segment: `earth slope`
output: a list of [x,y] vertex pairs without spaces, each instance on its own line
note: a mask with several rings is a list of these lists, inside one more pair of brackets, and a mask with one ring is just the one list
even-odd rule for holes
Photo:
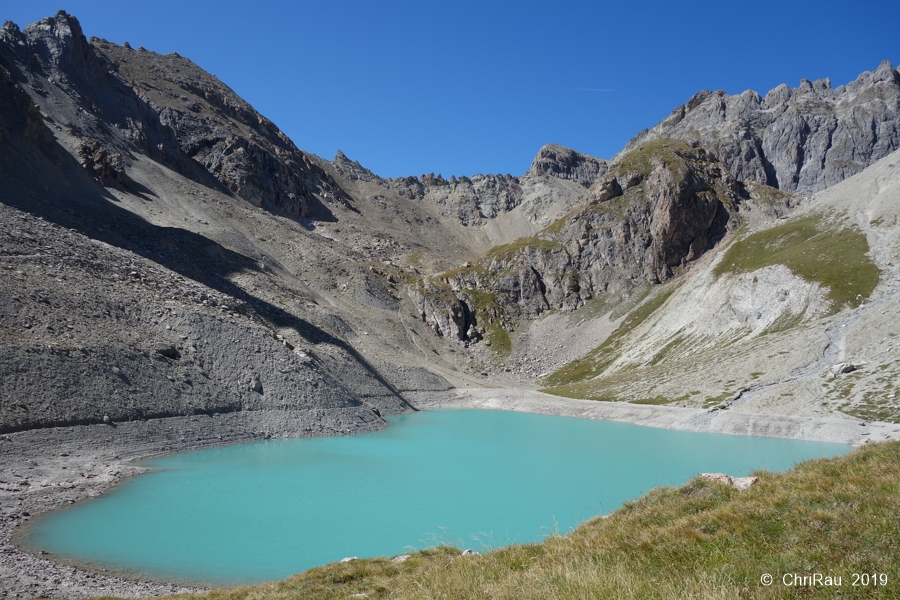
[[435,336],[417,318],[403,286],[408,279],[464,261],[491,246],[533,233],[582,200],[594,178],[605,171],[605,162],[554,145],[543,149],[526,175],[424,176],[385,181],[339,153],[332,162],[304,152],[221,82],[185,58],[85,38],[75,17],[62,12],[22,29],[8,22],[0,30],[0,136],[3,238],[0,309],[3,394],[0,431],[232,411],[361,411],[362,418],[411,409],[403,393],[442,389],[483,378],[468,357]]

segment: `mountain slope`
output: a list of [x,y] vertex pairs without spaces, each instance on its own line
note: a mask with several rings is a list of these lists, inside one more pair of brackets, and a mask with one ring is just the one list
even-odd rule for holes
[[738,231],[728,245],[686,275],[661,288],[625,319],[618,331],[592,353],[547,377],[548,390],[563,395],[736,410],[744,412],[816,415],[836,413],[883,421],[900,421],[900,406],[893,386],[900,371],[892,352],[898,332],[896,317],[900,312],[900,245],[900,227],[896,212],[900,203],[900,158],[896,152],[853,177],[808,199],[791,216],[764,227],[747,226]]

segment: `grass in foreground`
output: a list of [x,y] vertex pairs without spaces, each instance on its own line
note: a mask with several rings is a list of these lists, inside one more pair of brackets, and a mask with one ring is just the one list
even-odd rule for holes
[[[805,462],[786,474],[760,474],[759,484],[740,492],[719,484],[694,480],[680,488],[660,488],[607,517],[586,522],[570,535],[549,537],[544,543],[505,548],[475,557],[460,557],[458,549],[440,548],[414,554],[407,562],[397,565],[384,558],[326,565],[280,582],[211,592],[199,597],[208,600],[265,600],[357,598],[495,598],[499,599],[640,598],[900,598],[900,442],[867,445],[844,457]],[[841,576],[841,587],[783,585],[784,574],[814,574]],[[869,573],[869,584],[853,586],[853,573]],[[872,585],[872,573],[883,574],[887,585]],[[759,582],[765,573],[774,576],[770,587]]]

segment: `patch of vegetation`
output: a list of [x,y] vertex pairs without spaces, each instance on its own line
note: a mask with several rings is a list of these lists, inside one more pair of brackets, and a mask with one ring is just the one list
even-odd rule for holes
[[619,164],[618,171],[640,173],[645,175],[649,174],[656,163],[661,162],[671,169],[685,161],[679,153],[690,153],[694,150],[684,141],[666,138],[660,138],[646,143],[625,155]]
[[582,321],[596,319],[608,314],[610,320],[614,321],[630,311],[642,301],[652,289],[651,284],[642,284],[633,288],[623,295],[605,293],[601,293],[588,300],[577,309],[568,315],[567,328],[578,326]]
[[465,289],[464,292],[473,298],[475,306],[475,316],[478,326],[485,329],[485,339],[491,341],[491,350],[504,357],[511,353],[511,341],[508,332],[502,327],[500,317],[503,313],[502,307],[497,302],[493,294],[479,290]]
[[647,405],[664,405],[669,403],[673,400],[663,396],[657,396],[655,397],[642,399],[632,400],[628,403],[634,404]]
[[[605,342],[584,357],[570,363],[548,376],[544,381],[548,388],[541,391],[558,395],[568,396],[576,390],[567,386],[598,376],[613,362],[618,355],[619,347],[624,337],[642,323],[666,301],[678,287],[671,285],[665,289],[659,290],[656,295],[631,311],[622,323]],[[585,397],[581,391],[570,397]]]
[[708,397],[704,400],[703,407],[706,408],[717,407],[724,408],[726,400],[729,400],[735,396],[736,392],[732,390],[725,390],[722,394],[712,397]]
[[486,261],[493,259],[509,260],[526,248],[529,248],[540,251],[550,251],[563,248],[563,245],[557,241],[537,234],[530,237],[520,238],[510,243],[494,247],[485,254],[481,261]]
[[688,339],[681,335],[677,335],[671,340],[658,352],[657,352],[649,362],[649,366],[657,365],[677,348],[684,343]]
[[766,230],[754,233],[732,243],[715,269],[715,274],[750,272],[772,265],[782,264],[788,267],[792,272],[808,281],[815,281],[828,288],[835,312],[846,306],[855,307],[863,303],[870,295],[879,281],[880,271],[867,255],[869,248],[865,235],[853,227],[836,228],[826,223],[822,214],[789,221]]
[[799,325],[803,322],[803,318],[806,312],[805,307],[804,310],[796,314],[786,311],[778,317],[763,331],[761,335],[767,335],[785,332]]
[[610,315],[610,320],[617,320],[631,311],[637,306],[649,295],[654,286],[648,283],[644,283],[633,288],[628,292],[628,296],[614,308]]
[[900,423],[900,407],[896,406],[886,405],[876,402],[864,402],[866,401],[852,405],[846,405],[838,409],[842,413],[862,419],[866,421],[878,421],[892,423]]
[[750,182],[745,182],[745,186],[750,194],[752,199],[764,204],[772,206],[788,206],[796,196],[795,194],[774,188],[767,185]]
[[642,194],[644,186],[640,185],[626,190],[624,194],[604,202],[590,204],[583,209],[598,214],[609,214],[621,217],[627,216],[628,210],[635,198],[639,198]]
[[[178,597],[208,600],[313,600],[363,597],[372,599],[487,598],[502,600],[560,599],[724,599],[829,598],[840,597],[899,598],[900,590],[900,443],[868,444],[843,457],[804,462],[785,474],[757,473],[760,482],[743,491],[697,478],[678,488],[659,488],[607,516],[586,522],[570,534],[549,536],[543,543],[507,547],[478,556],[460,557],[458,549],[447,547],[415,552],[403,564],[380,558],[330,564],[277,582]],[[784,574],[817,572],[842,576],[842,587],[782,584]],[[884,574],[878,585],[852,586],[851,573]],[[762,585],[759,580],[764,573],[773,575],[773,585]]]

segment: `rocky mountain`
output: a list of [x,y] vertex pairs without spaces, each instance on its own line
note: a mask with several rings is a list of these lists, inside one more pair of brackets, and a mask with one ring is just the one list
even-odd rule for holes
[[536,174],[543,173],[555,177],[573,180],[588,188],[597,178],[605,174],[608,169],[607,161],[582,154],[570,149],[554,144],[548,144],[541,148],[532,163],[529,173]]
[[[704,254],[741,222],[739,210],[742,201],[751,198],[745,187],[732,178],[725,166],[706,150],[675,140],[654,140],[611,165],[605,175],[591,187],[588,201],[534,235],[493,249],[462,267],[426,278],[409,292],[424,320],[440,335],[468,342],[478,342],[487,329],[508,347],[507,333],[519,322],[530,320],[551,309],[573,311],[594,298],[621,298],[638,285],[663,283]],[[535,162],[546,160],[542,150]]]
[[653,139],[672,138],[701,143],[725,163],[735,179],[760,183],[783,190],[806,193],[820,191],[857,173],[900,147],[900,74],[886,59],[875,71],[863,73],[853,82],[833,88],[829,79],[803,80],[796,89],[781,84],[763,96],[751,90],[733,96],[721,91],[700,91],[651,129],[642,131],[625,146],[620,156]]
[[276,213],[294,217],[306,217],[324,197],[344,200],[346,194],[272,123],[263,117],[220,81],[177,53],[164,56],[94,38],[88,43],[76,18],[63,12],[22,29],[8,21],[0,31],[0,56],[13,77],[30,92],[40,111],[74,136],[75,153],[101,184],[126,183],[124,172],[133,148],[186,176],[200,180],[208,174],[241,198]]
[[[553,144],[541,148],[526,173],[380,177],[341,152],[330,161],[303,151],[227,86],[186,58],[84,37],[77,19],[62,12],[22,29],[8,21],[0,30],[0,579],[0,590],[30,590],[31,595],[82,597],[186,592],[179,587],[127,581],[60,565],[10,546],[12,530],[32,515],[96,494],[138,469],[122,461],[165,452],[272,437],[348,434],[382,428],[388,415],[450,403],[479,386],[475,406],[556,410],[552,395],[606,400],[602,414],[656,416],[642,422],[685,429],[825,439],[830,431],[853,429],[852,441],[898,434],[899,401],[900,230],[899,75],[888,62],[838,89],[825,80],[759,94],[700,93],[608,162]],[[596,409],[570,403],[564,413],[579,417]],[[516,404],[530,387],[531,404]],[[874,428],[846,424],[879,421]]]
[[[787,190],[813,190],[848,176],[896,147],[897,72],[887,64],[834,91],[825,82],[773,90],[766,97],[701,93],[652,130],[642,133],[610,163],[552,144],[542,147],[523,175],[437,175],[384,179],[339,152],[331,162],[303,151],[224,84],[185,58],[84,37],[77,19],[62,12],[22,29],[8,22],[0,30],[0,217],[5,231],[0,250],[0,350],[3,354],[1,430],[10,431],[55,425],[216,413],[343,415],[341,421],[410,410],[408,394],[468,384],[531,384],[535,376],[583,358],[605,341],[624,317],[649,308],[662,292],[705,268],[740,231],[772,228],[805,201]],[[827,313],[831,304],[811,291],[796,297],[811,307],[800,320]],[[571,341],[549,354],[544,340],[555,335]],[[566,325],[580,314],[579,328]]]

